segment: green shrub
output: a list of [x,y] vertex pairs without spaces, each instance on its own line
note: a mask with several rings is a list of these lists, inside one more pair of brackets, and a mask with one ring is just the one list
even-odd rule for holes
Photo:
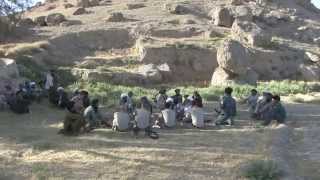
[[274,161],[270,160],[255,160],[251,162],[244,168],[243,175],[245,177],[254,180],[279,180],[283,173],[282,172]]

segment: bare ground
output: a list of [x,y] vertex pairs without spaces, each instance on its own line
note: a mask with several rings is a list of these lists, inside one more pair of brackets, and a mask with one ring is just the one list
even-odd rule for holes
[[[97,130],[92,133],[76,137],[67,137],[56,134],[58,130],[62,125],[63,111],[50,108],[46,104],[36,105],[32,105],[32,113],[27,115],[17,115],[7,112],[0,112],[0,162],[0,179],[124,179],[242,179],[238,173],[242,164],[254,159],[278,158],[283,161],[280,165],[288,166],[290,175],[298,179],[319,179],[320,156],[319,145],[319,113],[315,110],[320,108],[315,105],[306,105],[302,104],[288,105],[288,110],[290,114],[289,125],[293,133],[288,144],[276,148],[280,150],[272,151],[274,143],[276,129],[268,128],[252,128],[249,122],[247,112],[242,109],[239,116],[235,127],[222,129],[210,128],[203,130],[182,128],[167,130],[160,130],[160,140],[152,140],[141,135],[137,138],[133,138],[130,133],[115,133],[108,129]],[[286,157],[276,157],[284,154],[276,152],[288,152]],[[286,138],[278,134],[278,138]]]

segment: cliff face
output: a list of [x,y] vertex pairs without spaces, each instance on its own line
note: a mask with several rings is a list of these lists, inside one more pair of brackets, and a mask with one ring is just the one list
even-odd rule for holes
[[[194,81],[211,81],[213,85],[229,82],[248,83],[252,84],[260,80],[280,80],[285,79],[315,81],[319,81],[320,75],[319,49],[320,43],[320,10],[313,6],[309,0],[236,0],[170,1],[155,0],[143,1],[123,0],[111,1],[107,0],[97,1],[92,0],[64,1],[56,0],[39,4],[27,11],[18,26],[29,29],[22,32],[19,42],[29,42],[45,41],[48,45],[44,47],[33,46],[39,50],[24,51],[15,46],[21,47],[20,43],[0,46],[4,55],[14,59],[25,53],[35,62],[44,66],[66,66],[72,69],[79,78],[88,78],[105,81],[106,79],[115,80],[119,83],[148,83],[179,82],[187,80]],[[123,79],[131,79],[127,82]]]

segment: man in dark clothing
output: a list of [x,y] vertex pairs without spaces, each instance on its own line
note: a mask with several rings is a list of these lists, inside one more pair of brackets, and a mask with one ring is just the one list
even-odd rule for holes
[[180,93],[180,89],[176,89],[175,92],[176,93],[173,97],[172,95],[174,105],[177,106],[178,104],[182,104],[183,100],[182,95]]
[[67,92],[65,92],[65,90],[61,87],[60,86],[57,90],[58,98],[58,103],[57,105],[58,107],[63,109],[67,107],[69,101]]
[[[225,93],[223,97],[222,98],[220,105],[220,112],[216,125],[233,125],[234,123],[234,118],[236,115],[236,102],[234,98],[232,96],[233,89],[229,87],[228,86],[225,90]],[[231,122],[226,122],[229,121]]]
[[278,124],[280,124],[284,123],[287,115],[286,112],[285,108],[283,106],[280,101],[280,96],[276,95],[272,97],[272,103],[271,101],[270,106],[265,113],[269,114],[265,117],[268,117],[263,119],[264,120],[263,125],[266,126],[270,124],[272,120],[276,120]]
[[197,102],[198,105],[201,109],[203,107],[203,103],[201,95],[197,92],[199,91],[194,91],[193,98],[193,100]]
[[9,105],[11,110],[15,113],[20,114],[28,113],[30,112],[29,109],[29,101],[25,99],[24,98],[22,92],[23,91],[18,91],[15,97],[10,105]]

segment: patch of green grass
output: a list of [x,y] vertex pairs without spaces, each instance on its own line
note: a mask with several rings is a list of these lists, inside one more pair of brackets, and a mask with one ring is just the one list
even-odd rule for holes
[[[112,105],[117,105],[120,98],[121,93],[125,93],[131,91],[133,92],[136,99],[137,99],[143,96],[146,96],[153,99],[161,88],[166,88],[168,91],[167,95],[174,95],[174,89],[178,88],[181,89],[182,95],[192,95],[194,91],[198,91],[205,101],[217,101],[224,93],[225,86],[195,87],[197,86],[184,86],[162,85],[158,85],[150,87],[128,86],[119,85],[115,85],[107,83],[98,83],[78,82],[68,87],[70,90],[78,88],[81,89],[85,89],[90,92],[91,96],[99,98],[103,104]],[[256,88],[260,93],[264,91],[268,91],[275,94],[283,95],[287,95],[300,93],[305,94],[310,92],[311,88],[308,84],[303,82],[289,81],[273,81],[269,82],[264,82],[258,83],[257,87],[252,86],[248,85],[239,85],[235,84],[231,86],[234,90],[233,95],[234,96],[240,99],[246,97],[250,94],[251,89]]]
[[279,180],[283,173],[275,162],[271,160],[255,160],[251,162],[244,168],[243,172],[243,176],[249,179],[254,180]]

